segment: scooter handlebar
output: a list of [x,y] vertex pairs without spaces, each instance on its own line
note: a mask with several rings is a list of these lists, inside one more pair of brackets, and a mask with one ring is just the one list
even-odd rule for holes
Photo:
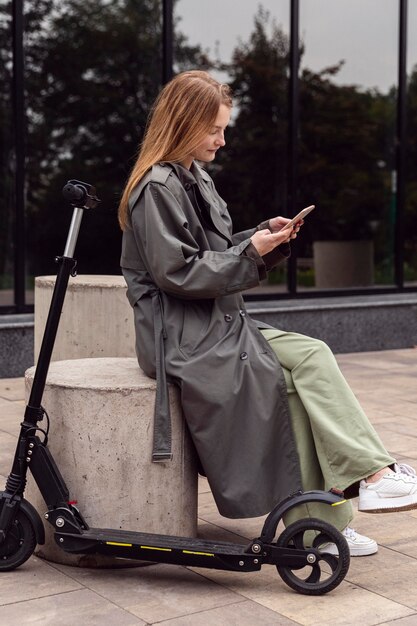
[[64,198],[74,207],[86,209],[95,208],[100,201],[96,195],[96,191],[94,187],[87,183],[76,180],[69,180],[64,187],[62,191]]

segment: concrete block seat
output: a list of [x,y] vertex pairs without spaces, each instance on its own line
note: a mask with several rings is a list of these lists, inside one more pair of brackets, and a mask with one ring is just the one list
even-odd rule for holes
[[[78,507],[90,526],[196,537],[197,525],[197,466],[193,447],[182,416],[178,390],[170,384],[170,398],[173,460],[165,463],[152,463],[153,417],[156,382],[143,374],[135,358],[121,357],[68,359],[51,363],[42,404],[51,418],[49,446],[70,492],[70,499],[78,501]],[[94,555],[69,555],[56,547],[52,527],[45,521],[48,542],[43,546],[38,546],[37,554],[51,561],[82,566],[115,566],[131,562]],[[33,480],[29,476],[27,497],[43,518],[47,508]],[[28,398],[34,374],[34,367],[26,371],[26,393]]]
[[[70,277],[68,285],[59,326],[52,356],[53,361],[82,358],[99,357],[135,357],[135,335],[132,309],[126,296],[127,285],[122,275],[84,275],[80,274],[75,277]],[[34,342],[35,362],[37,361],[56,278],[55,276],[41,276],[35,278],[35,331]]]

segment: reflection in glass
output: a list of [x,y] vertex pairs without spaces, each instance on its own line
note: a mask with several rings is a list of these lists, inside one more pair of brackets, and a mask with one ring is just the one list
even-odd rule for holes
[[406,185],[405,224],[404,275],[405,285],[415,287],[417,283],[417,3],[409,2],[407,49],[408,89],[407,112],[407,138]]
[[76,249],[79,271],[85,273],[118,274],[121,236],[116,214],[119,197],[138,148],[150,106],[158,91],[161,81],[161,0],[142,0],[115,2],[92,0],[27,0],[25,4],[26,30],[26,100],[28,119],[27,146],[28,161],[27,180],[28,272],[30,276],[56,272],[54,257],[63,252],[72,210],[63,204],[61,189],[69,178],[84,180],[94,185],[102,202],[94,212],[86,212]]
[[14,160],[13,147],[13,130],[11,94],[12,76],[11,7],[3,3],[0,8],[0,83],[2,87],[0,91],[0,306],[9,306],[13,304],[14,298],[13,285],[14,287],[13,240],[13,182],[14,178],[13,171]]
[[[205,54],[201,57],[199,66],[208,69],[217,77],[231,85],[234,93],[234,111],[231,124],[226,134],[226,147],[220,151],[215,163],[209,168],[220,194],[226,200],[234,222],[235,231],[250,228],[275,215],[284,213],[286,202],[286,170],[288,95],[288,1],[265,2],[257,10],[252,1],[241,2],[237,13],[235,3],[213,2],[203,4],[205,9],[196,8],[196,3],[189,0],[181,0],[176,6],[177,27],[187,38],[191,46],[198,42]],[[259,289],[263,292],[286,291],[286,264],[285,263],[269,274],[268,281]],[[177,59],[177,69],[186,69],[182,63]]]
[[[301,20],[300,31],[303,35],[303,57],[300,81],[300,133],[299,194],[300,206],[315,203],[317,208],[308,221],[299,242],[298,279],[300,288],[313,286],[322,289],[392,284],[395,212],[394,132],[395,128],[398,4],[397,0],[366,0],[341,0],[336,4],[330,0],[304,0],[301,4]],[[367,27],[372,22],[372,31]]]

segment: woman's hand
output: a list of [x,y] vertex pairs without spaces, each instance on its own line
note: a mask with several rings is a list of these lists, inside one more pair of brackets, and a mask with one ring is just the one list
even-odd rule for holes
[[290,228],[286,229],[285,226],[291,219],[279,216],[269,220],[269,224],[272,232],[268,229],[258,231],[251,237],[251,241],[260,256],[263,256],[274,249],[278,246],[284,243],[288,243],[291,239],[295,239],[304,221],[302,220]]
[[273,233],[268,229],[258,231],[251,237],[251,241],[260,256],[263,256],[274,249],[278,246],[289,241],[292,238],[296,236],[291,228],[282,230],[276,233]]
[[[273,233],[277,232],[284,228],[286,224],[290,221],[290,218],[280,216],[269,219],[269,226]],[[301,220],[295,224],[294,231],[297,234],[300,229],[300,227],[304,224],[304,220]]]

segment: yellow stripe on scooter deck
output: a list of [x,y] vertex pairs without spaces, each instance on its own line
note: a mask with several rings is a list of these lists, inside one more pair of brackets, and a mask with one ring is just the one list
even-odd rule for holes
[[348,501],[346,499],[338,502],[336,502],[331,504],[331,506],[337,506],[342,504]]
[[[214,553],[198,552],[199,551],[181,550],[185,554],[196,555],[214,557]],[[163,551],[167,551],[171,552],[173,550],[169,548],[164,548],[152,546],[145,546],[141,545],[140,548],[145,549]],[[125,543],[108,541],[105,543],[108,545],[126,547],[132,547],[133,544],[129,543]]]
[[159,549],[174,552],[186,550],[198,553],[220,555],[235,555],[244,556],[246,553],[247,543],[240,545],[227,542],[207,540],[187,537],[164,535],[157,535],[149,533],[143,533],[132,531],[125,531],[113,529],[90,528],[89,530],[83,532],[83,539],[87,540],[100,541],[105,545],[125,547],[140,548],[151,550]]

